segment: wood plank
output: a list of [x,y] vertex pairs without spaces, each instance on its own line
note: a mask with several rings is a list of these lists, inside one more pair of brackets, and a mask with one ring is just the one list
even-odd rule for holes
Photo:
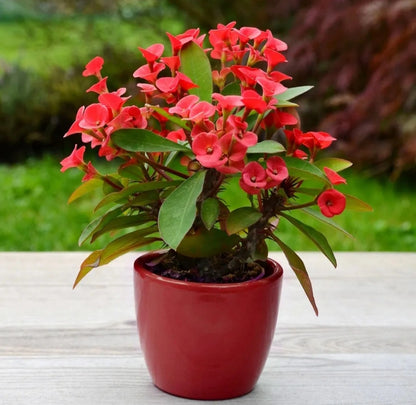
[[[295,278],[281,254],[272,255],[285,267],[283,295],[277,331],[267,364],[256,389],[250,394],[235,401],[225,401],[221,403],[262,404],[414,404],[416,395],[416,295],[414,291],[416,268],[416,253],[337,253],[339,265],[336,270],[318,253],[307,252],[302,255],[313,282],[321,316],[315,317]],[[168,399],[171,404],[198,403],[167,396],[151,384],[138,343],[134,315],[132,288],[132,262],[137,254],[126,255],[104,268],[93,272],[73,291],[72,286],[79,264],[87,256],[85,252],[41,253],[12,253],[0,253],[0,405],[18,404],[164,404]]]

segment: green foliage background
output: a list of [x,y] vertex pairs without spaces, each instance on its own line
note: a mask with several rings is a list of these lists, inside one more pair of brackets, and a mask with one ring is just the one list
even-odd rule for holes
[[[370,203],[375,209],[374,213],[346,213],[336,221],[355,236],[354,241],[335,234],[334,250],[381,250],[414,251],[416,244],[416,201],[414,176],[416,149],[414,115],[409,113],[414,105],[415,80],[411,80],[406,58],[416,35],[409,35],[412,25],[398,24],[416,15],[416,3],[400,0],[392,7],[376,10],[369,16],[378,17],[384,28],[380,35],[402,39],[394,54],[378,54],[384,60],[401,75],[401,83],[407,83],[407,91],[393,98],[395,108],[383,117],[380,104],[374,104],[379,110],[369,108],[359,109],[359,103],[367,94],[366,105],[371,105],[372,98],[381,98],[376,92],[364,92],[378,70],[369,63],[365,71],[359,69],[366,54],[368,61],[377,56],[377,45],[370,41],[381,40],[379,36],[368,36],[363,27],[362,36],[355,36],[341,26],[334,33],[330,23],[345,15],[369,11],[370,0],[348,1],[335,10],[334,2],[324,0],[280,2],[261,0],[195,2],[190,0],[102,0],[69,2],[65,0],[0,0],[0,250],[75,250],[81,229],[91,220],[92,199],[85,199],[67,207],[66,200],[80,181],[81,173],[74,171],[59,174],[59,162],[73,147],[73,140],[63,141],[62,136],[72,122],[78,106],[92,102],[91,96],[84,93],[90,81],[80,75],[85,63],[98,53],[106,59],[105,71],[110,76],[112,89],[121,86],[141,60],[137,47],[164,40],[164,32],[178,33],[191,26],[211,27],[213,21],[226,23],[235,19],[239,25],[256,25],[263,28],[270,28],[294,47],[290,69],[294,68],[301,84],[314,84],[317,88],[302,98],[304,122],[310,130],[336,112],[337,121],[345,112],[362,114],[352,130],[353,137],[344,136],[340,145],[349,150],[349,156],[356,163],[364,163],[365,157],[376,155],[378,162],[365,166],[367,172],[348,172],[349,192]],[[305,238],[282,221],[280,227],[282,240],[300,250],[314,249]],[[347,83],[338,73],[336,62],[341,59],[350,70]],[[310,53],[298,54],[302,48],[319,54],[320,63],[316,65],[306,58]],[[386,177],[396,167],[396,174],[404,173],[395,184]],[[321,25],[313,24],[315,12],[324,9]],[[346,84],[343,89],[331,89],[328,83]],[[357,57],[351,59],[343,49],[353,49]],[[359,18],[348,18],[352,25],[359,23]],[[332,230],[320,229],[332,239]],[[99,239],[95,246],[87,246],[82,249],[99,248]],[[402,157],[402,166],[397,166],[397,157]],[[369,177],[376,172],[384,174],[376,178]],[[336,119],[325,122],[333,126]],[[397,67],[391,62],[402,61]],[[322,39],[317,49],[317,37]],[[350,123],[346,114],[344,121]]]

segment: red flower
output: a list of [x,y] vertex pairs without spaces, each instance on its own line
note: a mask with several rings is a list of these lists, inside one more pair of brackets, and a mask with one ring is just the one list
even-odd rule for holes
[[147,64],[143,65],[136,70],[133,74],[134,79],[135,78],[140,78],[145,80],[151,83],[155,82],[160,72],[165,69],[165,64],[163,63],[155,63],[151,66]]
[[99,103],[95,103],[86,107],[82,118],[79,123],[79,126],[84,129],[96,129],[104,126],[111,118],[108,108],[104,105]]
[[74,122],[69,129],[65,134],[64,137],[77,133],[81,133],[83,132],[83,128],[80,127],[79,124],[84,114],[85,107],[83,106],[79,108],[77,112],[75,121]]
[[104,63],[103,57],[97,56],[94,58],[89,62],[86,64],[85,69],[81,74],[85,77],[95,75],[95,76],[100,77],[100,72]]
[[177,55],[181,48],[187,43],[193,41],[202,47],[202,45],[205,35],[198,36],[200,31],[199,29],[190,29],[185,32],[174,37],[171,33],[166,33],[171,43],[173,55]]
[[220,109],[221,107],[221,109],[229,112],[233,110],[234,108],[239,107],[244,105],[242,101],[242,97],[238,95],[225,95],[225,96],[219,93],[213,93],[212,96],[213,99],[217,100],[218,104],[217,104]]
[[172,72],[173,73],[174,73],[179,69],[180,65],[180,58],[177,56],[169,56],[167,57],[162,57],[160,60],[168,66]]
[[304,134],[304,140],[302,143],[310,149],[311,151],[315,149],[323,149],[329,147],[336,138],[333,137],[329,134],[325,132],[316,132],[310,131]]
[[97,171],[94,167],[91,162],[88,162],[88,163],[85,168],[85,174],[81,181],[84,182],[85,182],[96,177],[97,173]]
[[246,192],[253,195],[260,193],[262,189],[266,186],[267,182],[267,175],[265,169],[257,162],[250,162],[244,167],[239,183],[241,188]]
[[191,108],[199,101],[199,97],[195,95],[187,95],[179,100],[174,107],[169,108],[169,113],[172,114],[176,114],[182,117],[183,118],[188,118]]
[[251,110],[254,110],[259,113],[264,113],[267,109],[268,105],[258,93],[254,90],[245,90],[242,94],[242,101],[247,108]]
[[192,144],[192,149],[195,154],[196,158],[203,166],[211,168],[219,166],[225,163],[227,159],[226,157],[223,157],[223,153],[216,134],[212,133],[202,132],[196,136]]
[[142,111],[139,107],[132,105],[134,106],[129,106],[122,108],[121,112],[114,119],[107,124],[115,129],[126,128],[137,128],[142,129],[146,128],[147,124],[147,120],[143,115]]
[[100,94],[98,98],[99,102],[110,109],[111,110],[116,111],[120,111],[123,104],[131,97],[122,97],[115,92],[110,92],[112,93],[108,93]]
[[152,65],[156,60],[160,58],[163,53],[164,49],[164,45],[159,43],[157,43],[152,45],[145,49],[140,47],[138,48],[141,52],[143,56],[146,60],[148,64]]
[[92,86],[85,91],[88,92],[95,92],[99,94],[101,94],[107,92],[107,86],[106,81],[107,83],[107,77],[105,77]]
[[335,185],[340,184],[346,184],[346,179],[339,175],[338,173],[331,169],[327,167],[324,167],[324,171],[327,177],[331,183]]
[[181,141],[185,141],[186,139],[186,135],[183,129],[181,127],[180,129],[173,131],[169,132],[166,138],[174,142]]
[[83,146],[78,149],[76,144],[71,154],[67,157],[63,159],[60,163],[62,167],[60,171],[63,172],[70,168],[76,167],[80,167],[84,165],[83,156],[86,148],[87,147]]
[[192,122],[198,123],[202,122],[202,121],[211,117],[215,114],[216,109],[213,105],[206,101],[202,101],[197,103],[192,106],[189,112],[189,120],[194,121]]
[[285,162],[281,157],[277,156],[273,156],[268,158],[266,162],[267,167],[266,172],[267,174],[272,180],[273,187],[279,184],[289,176],[288,170],[286,166]]
[[326,190],[320,194],[317,200],[317,203],[323,215],[327,217],[331,217],[335,215],[341,214],[344,210],[346,205],[346,199],[344,195],[340,192],[334,189]]

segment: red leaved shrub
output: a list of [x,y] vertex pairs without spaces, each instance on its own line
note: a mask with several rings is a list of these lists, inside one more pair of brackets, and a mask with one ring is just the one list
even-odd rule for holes
[[287,57],[289,61],[287,68],[294,76],[294,84],[308,82],[316,85],[315,89],[306,95],[302,101],[306,106],[307,125],[319,127],[339,138],[337,145],[339,151],[353,157],[356,164],[370,168],[374,173],[389,172],[396,178],[402,171],[416,169],[416,0],[316,0],[312,2],[300,2],[293,25],[286,38],[290,45]]

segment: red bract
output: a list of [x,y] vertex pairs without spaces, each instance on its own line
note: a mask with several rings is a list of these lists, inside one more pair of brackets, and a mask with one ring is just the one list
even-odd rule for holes
[[327,217],[331,217],[341,214],[344,210],[346,206],[346,198],[342,193],[337,190],[333,189],[328,189],[330,190],[326,190],[320,194],[317,200],[317,203],[323,215]]
[[242,94],[242,101],[245,106],[250,110],[254,110],[260,114],[264,113],[267,109],[268,105],[264,99],[254,90],[245,90]]
[[84,129],[95,129],[103,127],[111,118],[110,112],[106,106],[97,102],[86,107],[82,118],[79,123],[79,126]]
[[88,163],[85,168],[85,174],[82,179],[82,182],[85,182],[94,178],[97,176],[97,171],[90,161]]
[[310,131],[304,134],[304,139],[303,144],[309,148],[310,150],[317,149],[323,149],[329,147],[336,138],[333,137],[329,134],[325,132],[314,132]]
[[169,33],[166,33],[171,43],[173,55],[177,55],[181,48],[186,44],[193,41],[202,47],[202,45],[205,35],[199,36],[200,29],[189,29],[182,34],[175,36]]
[[339,175],[338,173],[331,169],[327,167],[324,167],[324,171],[327,177],[331,183],[335,185],[340,184],[346,184],[346,179]]
[[166,138],[174,142],[183,141],[187,140],[186,139],[186,135],[185,132],[181,127],[180,129],[173,131],[169,132]]
[[283,54],[272,49],[267,49],[264,51],[264,55],[267,61],[267,71],[270,72],[279,64],[287,61],[285,56]]
[[271,80],[265,77],[264,77],[259,76],[256,80],[258,84],[259,83],[262,88],[263,92],[263,96],[268,97],[272,97],[278,94],[280,94],[287,90],[287,88],[280,83],[273,80]]
[[216,100],[218,102],[217,105],[220,109],[229,112],[231,112],[234,108],[243,106],[242,97],[238,95],[225,95],[225,96],[219,93],[213,93],[212,98]]
[[147,124],[147,120],[143,115],[141,109],[136,106],[130,106],[122,108],[121,112],[112,120],[107,124],[112,127],[116,130],[122,128],[137,128],[142,129],[146,128]]
[[155,82],[160,72],[165,69],[165,64],[163,63],[155,63],[151,66],[147,64],[140,67],[133,73],[133,77],[136,78],[140,78],[145,80],[151,83]]
[[159,59],[163,53],[164,49],[164,45],[162,44],[157,43],[152,45],[145,49],[140,47],[138,48],[141,52],[143,56],[146,60],[148,64],[152,65],[155,61]]
[[105,77],[97,82],[97,83],[93,85],[85,91],[88,92],[94,92],[99,94],[107,92],[107,77]]
[[160,59],[165,65],[169,67],[172,73],[174,73],[179,69],[180,65],[180,58],[177,56],[170,56],[168,57],[163,57]]
[[117,94],[117,92],[111,92],[113,93],[108,93],[100,94],[98,98],[99,102],[115,112],[119,112],[124,103],[131,97],[122,97]]
[[168,110],[170,114],[176,114],[182,117],[183,118],[187,118],[189,117],[190,109],[199,101],[199,97],[195,95],[189,95],[182,98],[178,101],[174,107],[169,108],[169,110]]
[[221,147],[218,141],[217,135],[212,133],[202,132],[194,138],[192,145],[192,150],[195,154],[197,160],[205,167],[210,168],[217,167],[225,163],[227,159],[223,155]]
[[86,148],[83,146],[78,149],[76,144],[71,154],[67,157],[63,159],[60,163],[62,167],[60,172],[63,172],[70,168],[76,167],[80,167],[84,165],[83,156]]
[[266,171],[267,175],[272,179],[275,184],[273,185],[278,185],[284,180],[288,178],[289,174],[285,161],[281,157],[277,156],[273,156],[268,158],[266,162],[266,167],[267,165]]
[[277,109],[270,113],[266,116],[262,123],[262,127],[266,129],[267,128],[273,127],[277,128],[281,128],[287,125],[292,126],[297,125],[298,121],[297,117],[287,112],[282,111]]
[[77,133],[81,133],[83,130],[84,129],[79,126],[79,123],[83,117],[85,108],[84,106],[83,106],[79,108],[77,112],[75,121],[74,122],[69,129],[64,135],[64,137]]
[[100,78],[100,72],[104,63],[103,57],[97,56],[94,58],[89,62],[86,64],[85,69],[82,73],[82,75],[86,77],[94,75]]
[[257,162],[250,162],[243,169],[239,184],[242,189],[246,192],[253,195],[255,194],[259,194],[264,187],[266,186],[267,182],[267,177],[265,169]]
[[216,111],[215,107],[211,104],[205,101],[202,101],[197,103],[192,106],[189,112],[189,119],[197,124],[200,123],[205,120],[212,117],[215,113]]

